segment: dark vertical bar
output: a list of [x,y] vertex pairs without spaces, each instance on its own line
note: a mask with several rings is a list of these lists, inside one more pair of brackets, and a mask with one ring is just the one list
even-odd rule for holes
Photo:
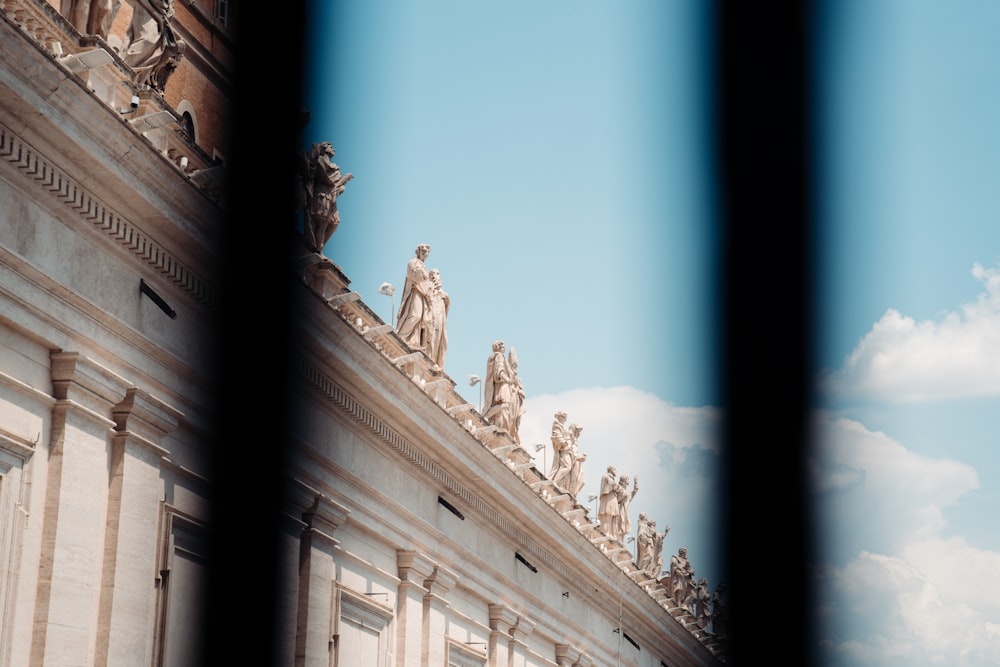
[[732,662],[749,665],[758,660],[810,665],[812,649],[808,568],[811,556],[810,513],[804,468],[808,433],[811,275],[811,190],[809,2],[750,3],[739,0],[718,0],[716,39],[717,150],[723,254],[724,394],[729,525],[728,540]]
[[289,411],[287,387],[296,349],[292,342],[293,300],[290,264],[294,239],[294,178],[302,99],[304,4],[295,0],[281,3],[229,3],[229,12],[236,31],[235,99],[231,114],[232,142],[227,158],[229,173],[227,224],[222,233],[221,289],[217,357],[213,486],[205,657],[205,665],[284,665],[290,658],[279,654],[279,635],[288,620],[281,615],[280,594],[285,567],[280,549],[281,507],[285,481]]

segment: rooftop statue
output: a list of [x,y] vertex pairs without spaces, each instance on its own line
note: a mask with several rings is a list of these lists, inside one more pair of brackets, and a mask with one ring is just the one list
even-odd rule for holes
[[575,498],[582,489],[585,484],[582,468],[582,462],[586,460],[586,455],[580,453],[578,443],[579,437],[583,430],[582,426],[575,424],[565,425],[566,413],[558,412],[552,427],[552,440],[555,457],[550,475],[550,479],[560,488],[569,493]]
[[724,639],[728,637],[728,627],[729,623],[728,602],[726,590],[723,583],[719,583],[715,591],[712,596],[712,605],[711,616],[712,632],[718,639]]
[[568,448],[570,455],[570,465],[569,472],[566,478],[566,488],[575,499],[585,485],[585,480],[582,469],[582,464],[587,458],[586,454],[581,454],[578,445],[578,440],[583,428],[576,424],[570,424],[570,443]]
[[693,594],[694,616],[697,627],[704,630],[708,625],[711,619],[711,595],[706,578],[702,577],[698,581]]
[[669,592],[671,597],[678,606],[687,607],[694,588],[694,571],[689,562],[686,548],[681,547],[676,555],[672,556],[669,575]]
[[[174,14],[174,0],[127,0],[132,9],[132,18],[126,34],[125,42],[121,48],[113,47],[133,70],[132,80],[139,85],[148,85],[162,93],[168,78],[178,65],[187,46],[184,41],[176,36],[170,25],[170,21]],[[100,36],[104,40],[109,40],[111,26],[122,5],[121,0],[60,0],[60,13],[83,34]]]
[[609,537],[616,538],[620,537],[614,531],[619,518],[619,506],[618,502],[616,469],[609,465],[606,472],[602,477],[600,488],[598,516],[601,530]]
[[493,343],[493,351],[487,362],[486,376],[484,382],[484,418],[500,430],[507,432],[516,442],[518,438],[513,410],[514,387],[513,380],[513,372],[504,356],[505,345],[503,341],[498,340]]
[[428,244],[419,244],[415,250],[415,256],[408,261],[402,297],[397,318],[397,333],[404,343],[415,350],[422,350],[431,355],[432,325],[432,296],[435,288],[424,262],[432,250]]
[[553,449],[553,462],[548,475],[549,479],[558,484],[561,479],[564,475],[563,470],[565,467],[563,455],[570,442],[571,436],[569,429],[566,424],[567,413],[563,411],[559,411],[554,414],[554,419],[551,430],[551,441]]
[[663,561],[662,550],[664,538],[670,529],[670,525],[662,532],[656,532],[656,522],[648,519],[646,513],[640,513],[637,528],[637,548],[636,563],[639,569],[643,571],[651,578],[658,578],[662,568]]
[[430,297],[430,316],[429,355],[438,369],[443,369],[448,344],[446,328],[446,322],[448,311],[450,307],[450,297],[442,288],[439,269],[430,269],[429,276],[432,286]]
[[170,25],[174,12],[174,0],[129,0],[133,10],[132,18],[126,34],[126,45],[121,55],[124,61],[134,69],[133,79],[135,83],[144,85],[165,84],[166,78],[172,70],[162,71],[173,61],[174,68],[187,44],[177,38]]
[[632,490],[629,493],[628,486],[630,481],[628,475],[621,475],[616,491],[618,497],[619,515],[616,530],[616,535],[617,539],[622,540],[631,532],[632,526],[629,516],[629,506],[638,491],[638,476],[635,477]]
[[519,430],[522,417],[525,411],[524,405],[525,393],[522,382],[517,371],[519,363],[515,349],[511,346],[508,356],[508,364],[511,370],[512,376],[512,391],[511,410],[513,431],[511,435],[520,446],[520,441]]
[[82,34],[98,35],[107,41],[111,24],[120,7],[120,0],[61,0],[60,7],[60,13]]
[[335,155],[335,150],[330,142],[313,143],[312,148],[306,152],[302,175],[304,219],[303,232],[307,246],[312,252],[321,253],[340,223],[340,218],[337,206],[337,199],[345,191],[346,183],[353,179],[353,174],[342,175],[340,168],[331,160]]

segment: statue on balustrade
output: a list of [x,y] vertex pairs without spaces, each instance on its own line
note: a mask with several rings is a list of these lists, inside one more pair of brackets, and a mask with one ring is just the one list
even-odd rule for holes
[[636,540],[637,546],[636,565],[651,578],[658,578],[662,567],[662,552],[663,540],[670,529],[670,525],[661,533],[656,530],[656,522],[648,519],[646,513],[640,513],[637,524],[637,535]]
[[484,385],[484,418],[491,424],[495,425],[498,430],[506,432],[517,441],[517,436],[513,411],[514,390],[513,379],[513,372],[504,356],[505,346],[504,341],[498,340],[493,343],[493,351],[488,360]]
[[566,467],[564,463],[564,452],[569,444],[571,436],[569,431],[569,427],[566,425],[567,413],[563,411],[559,411],[555,413],[551,429],[551,440],[553,451],[553,462],[547,477],[558,484],[558,480],[564,476],[562,470]]
[[629,507],[638,490],[638,480],[637,476],[635,477],[632,490],[630,492],[628,488],[630,478],[626,475],[621,475],[616,491],[618,502],[619,514],[615,530],[617,539],[622,540],[631,532],[632,526],[629,516]]
[[706,629],[711,619],[711,595],[706,578],[702,577],[698,581],[693,594],[693,612],[696,624],[699,629]]
[[616,470],[613,466],[608,466],[606,473],[602,476],[600,488],[598,518],[602,532],[607,536],[613,538],[617,537],[614,531],[613,524],[617,524],[619,517],[619,506],[618,502]]
[[103,40],[108,40],[110,27],[115,16],[118,12],[121,4],[120,0],[61,0],[60,7],[60,13],[81,33],[85,35],[99,35]]
[[430,352],[432,333],[432,310],[431,303],[434,286],[425,262],[431,251],[429,244],[419,244],[415,250],[415,256],[408,261],[402,297],[397,316],[396,330],[399,338],[412,349]]
[[512,377],[512,384],[511,415],[513,432],[511,434],[515,441],[520,445],[519,429],[525,409],[524,407],[525,395],[523,384],[518,373],[519,362],[515,349],[511,347],[508,354],[508,365],[511,371]]
[[583,430],[582,426],[575,424],[570,424],[570,442],[568,446],[570,464],[565,486],[566,489],[575,499],[585,485],[585,480],[582,468],[582,463],[586,460],[587,455],[580,452],[578,444],[579,437]]
[[448,344],[446,328],[446,322],[448,311],[450,307],[450,297],[442,288],[439,269],[431,269],[428,274],[431,282],[430,303],[430,330],[428,355],[438,369],[443,369]]
[[669,574],[669,593],[676,605],[687,608],[694,586],[694,571],[688,559],[686,548],[681,547],[676,555],[672,556]]
[[340,223],[337,199],[346,190],[346,183],[353,179],[353,174],[343,175],[339,167],[331,160],[335,155],[335,150],[330,142],[313,143],[312,148],[306,152],[302,173],[304,219],[303,232],[306,245],[312,252],[321,253]]

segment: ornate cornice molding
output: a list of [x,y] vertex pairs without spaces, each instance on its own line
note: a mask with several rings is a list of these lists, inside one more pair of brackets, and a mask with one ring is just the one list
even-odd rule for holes
[[366,408],[345,390],[308,363],[303,362],[299,369],[306,382],[324,398],[387,445],[406,460],[417,467],[460,499],[470,508],[502,531],[507,536],[533,554],[550,568],[569,578],[573,576],[556,558],[528,535],[514,526],[493,506],[484,500],[373,413]]
[[57,199],[67,209],[105,234],[162,277],[174,284],[205,306],[212,308],[216,307],[216,295],[211,286],[201,277],[141,231],[138,227],[78,183],[4,125],[0,123],[0,156],[10,162],[41,189]]

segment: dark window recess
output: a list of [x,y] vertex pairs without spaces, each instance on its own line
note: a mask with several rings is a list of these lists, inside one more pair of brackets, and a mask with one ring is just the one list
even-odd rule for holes
[[515,558],[523,564],[534,573],[537,573],[537,568],[530,563],[519,553],[515,551]]
[[438,498],[438,502],[455,515],[464,521],[465,518],[462,512],[461,512],[455,507],[443,498],[439,496]]
[[193,140],[195,135],[194,130],[194,123],[193,118],[189,112],[185,111],[182,115],[180,124],[184,132]]
[[172,319],[175,319],[177,314],[166,302],[161,296],[157,293],[142,279],[140,281],[140,291],[147,296],[166,314]]
[[[622,637],[636,648],[636,649],[641,651],[641,647],[626,633],[622,632]],[[612,633],[619,633],[621,630],[616,628]],[[662,661],[660,665],[663,665]]]
[[224,27],[228,25],[229,19],[229,5],[228,0],[216,0],[215,5],[216,20]]

